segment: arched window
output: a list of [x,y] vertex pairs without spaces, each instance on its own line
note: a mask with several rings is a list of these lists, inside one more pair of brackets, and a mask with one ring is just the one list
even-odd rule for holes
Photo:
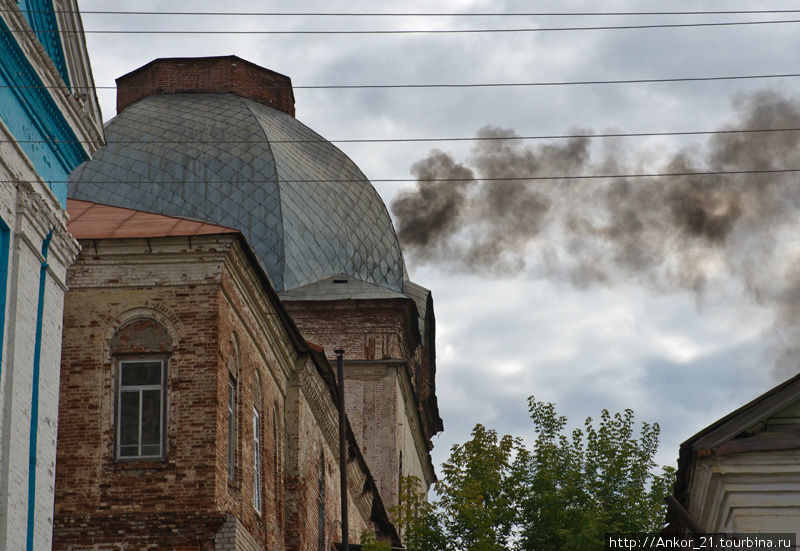
[[253,412],[253,455],[254,459],[253,498],[253,504],[256,511],[260,514],[262,510],[262,454],[261,449],[262,419],[262,400],[263,402],[261,380],[258,372],[256,372],[255,377],[253,395],[254,395]]
[[125,324],[116,331],[109,341],[109,347],[116,370],[115,385],[115,454],[116,460],[161,460],[165,459],[167,363],[173,344],[169,332],[157,321],[147,318],[136,318]]

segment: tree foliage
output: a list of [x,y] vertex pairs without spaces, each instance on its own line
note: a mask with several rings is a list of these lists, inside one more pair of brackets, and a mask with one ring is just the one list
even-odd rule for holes
[[656,465],[653,459],[658,447],[659,425],[642,423],[637,437],[634,433],[634,413],[629,409],[612,415],[605,409],[601,413],[598,427],[590,417],[586,419],[583,430],[575,429],[569,437],[565,434],[567,418],[557,415],[553,404],[540,402],[530,397],[529,410],[537,433],[532,452],[519,455],[515,467],[524,478],[519,504],[520,535],[518,548],[527,551],[557,551],[602,549],[604,532],[654,532],[659,530],[665,514],[664,497],[668,494],[674,474],[673,468],[663,468],[661,474],[655,474]]
[[401,505],[392,511],[401,527],[406,548],[410,551],[588,551],[604,549],[603,536],[606,532],[654,532],[659,531],[665,510],[663,498],[670,492],[674,469],[664,467],[658,475],[654,458],[658,446],[659,424],[642,423],[635,432],[633,410],[627,409],[621,413],[600,412],[599,424],[587,417],[583,428],[567,433],[567,418],[558,415],[553,404],[540,402],[530,397],[529,410],[537,436],[531,446],[509,436],[498,437],[496,432],[479,424],[473,430],[469,441],[452,447],[449,460],[442,465],[442,477],[435,487],[439,502],[429,505],[419,493],[419,480],[409,478],[403,485]]
[[428,502],[421,488],[421,480],[414,475],[401,477],[399,504],[390,507],[390,511],[394,518],[404,544],[409,551],[441,551],[447,549],[444,531],[442,527],[442,518],[432,503]]
[[391,545],[389,542],[379,541],[374,534],[368,531],[364,531],[361,535],[361,541],[360,545],[362,551],[391,551]]

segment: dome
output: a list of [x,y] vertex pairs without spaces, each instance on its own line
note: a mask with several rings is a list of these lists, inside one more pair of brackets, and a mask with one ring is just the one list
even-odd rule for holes
[[240,229],[251,245],[276,290],[282,291],[304,286],[339,273],[401,293],[403,289],[404,268],[402,255],[387,209],[374,188],[357,166],[341,151],[286,112],[232,93],[174,93],[144,97],[129,105],[106,125],[106,145],[70,175],[69,197],[175,216],[195,218]]

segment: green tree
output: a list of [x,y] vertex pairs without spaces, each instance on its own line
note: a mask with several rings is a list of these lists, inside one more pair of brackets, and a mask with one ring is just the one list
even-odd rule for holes
[[[410,494],[403,494],[407,512],[396,516],[405,531],[404,539],[410,551],[448,550],[453,551],[590,551],[604,549],[603,535],[607,532],[658,532],[665,512],[664,497],[669,493],[675,469],[665,468],[657,475],[654,459],[660,430],[658,424],[642,423],[636,432],[632,409],[613,414],[603,409],[598,423],[587,417],[583,429],[576,429],[569,433],[567,419],[557,414],[554,404],[536,401],[532,396],[529,400],[529,411],[537,436],[531,446],[509,436],[498,437],[496,432],[478,424],[468,442],[452,447],[449,460],[442,466],[442,479],[435,485],[439,498],[435,508],[423,501],[412,501],[412,495],[420,496],[416,484]],[[422,533],[428,534],[427,540],[415,539]]]
[[642,423],[636,432],[632,409],[613,414],[603,409],[597,424],[591,417],[586,419],[583,428],[568,432],[567,418],[557,414],[554,404],[541,402],[530,397],[529,411],[537,436],[530,447],[510,436],[498,437],[496,432],[479,424],[473,429],[470,441],[452,447],[449,459],[442,466],[442,479],[435,485],[439,500],[432,504],[426,501],[417,478],[411,477],[402,480],[400,505],[391,509],[408,551],[591,551],[603,549],[605,532],[654,532],[659,530],[665,513],[664,497],[669,494],[675,469],[665,468],[657,475],[654,459],[658,446],[659,424]]
[[522,482],[520,486],[523,490],[519,503],[520,549],[527,551],[562,551],[603,549],[603,534],[607,532],[639,532],[659,530],[665,514],[664,497],[668,494],[674,475],[674,468],[663,468],[661,474],[654,473],[656,465],[653,459],[658,447],[659,425],[642,423],[637,437],[634,433],[634,413],[629,409],[612,415],[606,409],[601,412],[599,426],[595,427],[592,418],[585,419],[584,430],[575,429],[569,438],[566,433],[567,418],[557,415],[554,404],[539,402],[530,397],[529,409],[537,434],[532,453],[517,456],[514,468]]
[[458,550],[481,551],[498,551],[507,549],[511,542],[517,515],[515,477],[512,471],[512,460],[514,453],[523,451],[520,441],[507,435],[499,438],[496,432],[479,424],[472,430],[472,439],[464,444],[452,446],[449,460],[442,465],[443,478],[435,485],[439,498],[438,503],[449,548]]
[[401,477],[399,503],[390,507],[390,511],[394,518],[405,548],[409,551],[443,551],[448,548],[441,522],[441,515],[436,511],[436,507],[428,501],[421,487],[421,480],[417,477],[412,475]]
[[364,531],[361,535],[361,543],[360,543],[362,551],[391,551],[391,545],[389,542],[379,541],[374,534],[368,531]]

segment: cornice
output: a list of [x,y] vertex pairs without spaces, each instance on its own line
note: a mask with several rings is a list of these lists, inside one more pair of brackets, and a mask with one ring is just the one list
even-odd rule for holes
[[91,142],[84,145],[92,153],[103,141],[104,132],[102,118],[87,50],[83,26],[78,6],[76,0],[55,0],[54,5],[63,44],[65,51],[65,56],[71,81],[71,95],[67,98],[77,105],[77,111],[83,115],[79,120],[86,123],[86,128],[78,132]]
[[[0,47],[4,53],[0,58],[0,75],[20,104],[37,130],[47,142],[43,145],[51,150],[66,173],[70,172],[79,164],[89,158],[88,152],[92,151],[102,143],[102,135],[89,130],[78,102],[70,93],[52,61],[16,5],[8,0],[0,0],[2,11],[0,15]],[[82,141],[76,137],[76,128],[82,136]],[[86,149],[80,143],[88,141]]]
[[417,451],[426,474],[426,483],[429,485],[434,483],[437,479],[430,455],[428,444],[424,436],[423,424],[419,410],[417,406],[416,394],[411,383],[408,362],[403,362],[402,366],[398,366],[398,370],[406,417],[413,423],[413,428],[412,433]]
[[[26,217],[31,223],[37,226],[43,237],[53,228],[66,232],[66,221],[64,213],[57,201],[48,188],[42,183],[19,182],[15,184],[17,191],[17,215]],[[76,241],[72,246],[76,253],[80,249]]]
[[311,410],[329,447],[334,450],[338,450],[338,418],[334,417],[334,412],[338,411],[331,399],[327,388],[321,380],[311,360],[306,356],[300,358],[297,368],[297,378],[300,390]]
[[67,71],[65,56],[60,37],[60,32],[55,15],[52,0],[27,0],[28,21],[34,32],[61,76],[68,87],[70,83],[69,75]]
[[268,294],[268,290],[264,289],[260,280],[256,275],[246,256],[235,238],[231,238],[232,242],[231,251],[226,257],[222,268],[228,273],[231,282],[236,288],[241,298],[246,304],[259,328],[261,335],[250,335],[254,342],[260,347],[267,343],[276,357],[278,366],[284,381],[279,384],[280,388],[284,389],[287,380],[292,376],[291,370],[294,360],[290,339],[287,333],[288,329],[282,323]]

